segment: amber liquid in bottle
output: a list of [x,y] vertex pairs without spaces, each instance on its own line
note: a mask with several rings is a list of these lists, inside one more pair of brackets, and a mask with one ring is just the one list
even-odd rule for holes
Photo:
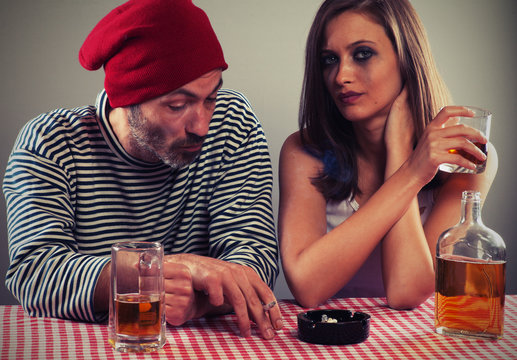
[[490,262],[460,257],[452,255],[445,255],[437,258],[435,304],[435,328],[439,334],[497,339],[502,337],[504,320],[505,280],[505,270],[506,262],[502,261]]

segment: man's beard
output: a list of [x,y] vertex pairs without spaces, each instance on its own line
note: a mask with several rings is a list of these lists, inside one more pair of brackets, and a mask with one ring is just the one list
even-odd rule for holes
[[204,138],[187,132],[187,138],[178,140],[167,146],[166,141],[161,128],[150,126],[147,118],[143,116],[138,105],[134,105],[129,107],[128,117],[128,121],[132,137],[133,148],[136,146],[139,150],[144,150],[171,167],[175,169],[181,168],[191,163],[197,156],[198,152],[189,152],[180,150],[181,147],[198,144],[203,142]]

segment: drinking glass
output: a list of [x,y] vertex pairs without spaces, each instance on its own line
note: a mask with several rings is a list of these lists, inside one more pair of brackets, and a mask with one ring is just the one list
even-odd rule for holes
[[[489,140],[492,113],[488,111],[477,107],[466,106],[475,113],[473,117],[456,117],[458,120],[458,124],[464,124],[474,128],[482,132],[485,137]],[[439,170],[450,173],[462,173],[475,174],[482,173],[485,169],[486,165],[486,161],[481,161],[462,150],[450,149],[449,153],[457,153],[476,164],[476,169],[474,170],[464,168],[455,164],[444,163],[439,165]],[[482,144],[475,142],[472,142],[487,155],[487,144]]]
[[165,343],[165,326],[163,272],[163,247],[160,243],[152,242],[123,242],[111,246],[111,275],[109,321],[109,343],[117,350],[124,352],[150,352],[161,348]]

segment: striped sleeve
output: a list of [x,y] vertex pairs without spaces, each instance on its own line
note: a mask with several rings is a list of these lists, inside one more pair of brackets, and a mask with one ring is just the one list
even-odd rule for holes
[[[95,321],[93,310],[93,294],[98,274],[109,259],[80,254],[72,230],[75,225],[70,186],[70,179],[65,170],[66,166],[59,163],[66,159],[66,145],[60,140],[59,127],[43,130],[47,114],[31,121],[21,132],[9,159],[3,185],[3,189],[8,210],[8,227],[10,264],[6,277],[6,286],[20,302],[27,313],[32,316],[47,316],[89,321]],[[50,140],[48,146],[41,141],[42,137]],[[40,136],[35,135],[41,132],[48,132]]]
[[226,109],[224,113],[214,112],[214,122],[223,117],[224,129],[214,141],[225,141],[224,151],[221,155],[218,180],[210,205],[211,222],[210,227],[210,256],[249,266],[273,289],[278,272],[278,249],[276,240],[271,200],[273,181],[271,162],[267,142],[262,128],[246,99],[239,93],[226,90],[219,94],[218,101],[224,104]]

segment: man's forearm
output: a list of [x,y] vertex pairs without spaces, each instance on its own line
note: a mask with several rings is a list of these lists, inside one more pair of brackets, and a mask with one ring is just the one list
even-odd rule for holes
[[109,302],[111,270],[111,261],[105,265],[101,272],[97,281],[94,293],[94,309],[95,313],[100,313],[109,311]]

